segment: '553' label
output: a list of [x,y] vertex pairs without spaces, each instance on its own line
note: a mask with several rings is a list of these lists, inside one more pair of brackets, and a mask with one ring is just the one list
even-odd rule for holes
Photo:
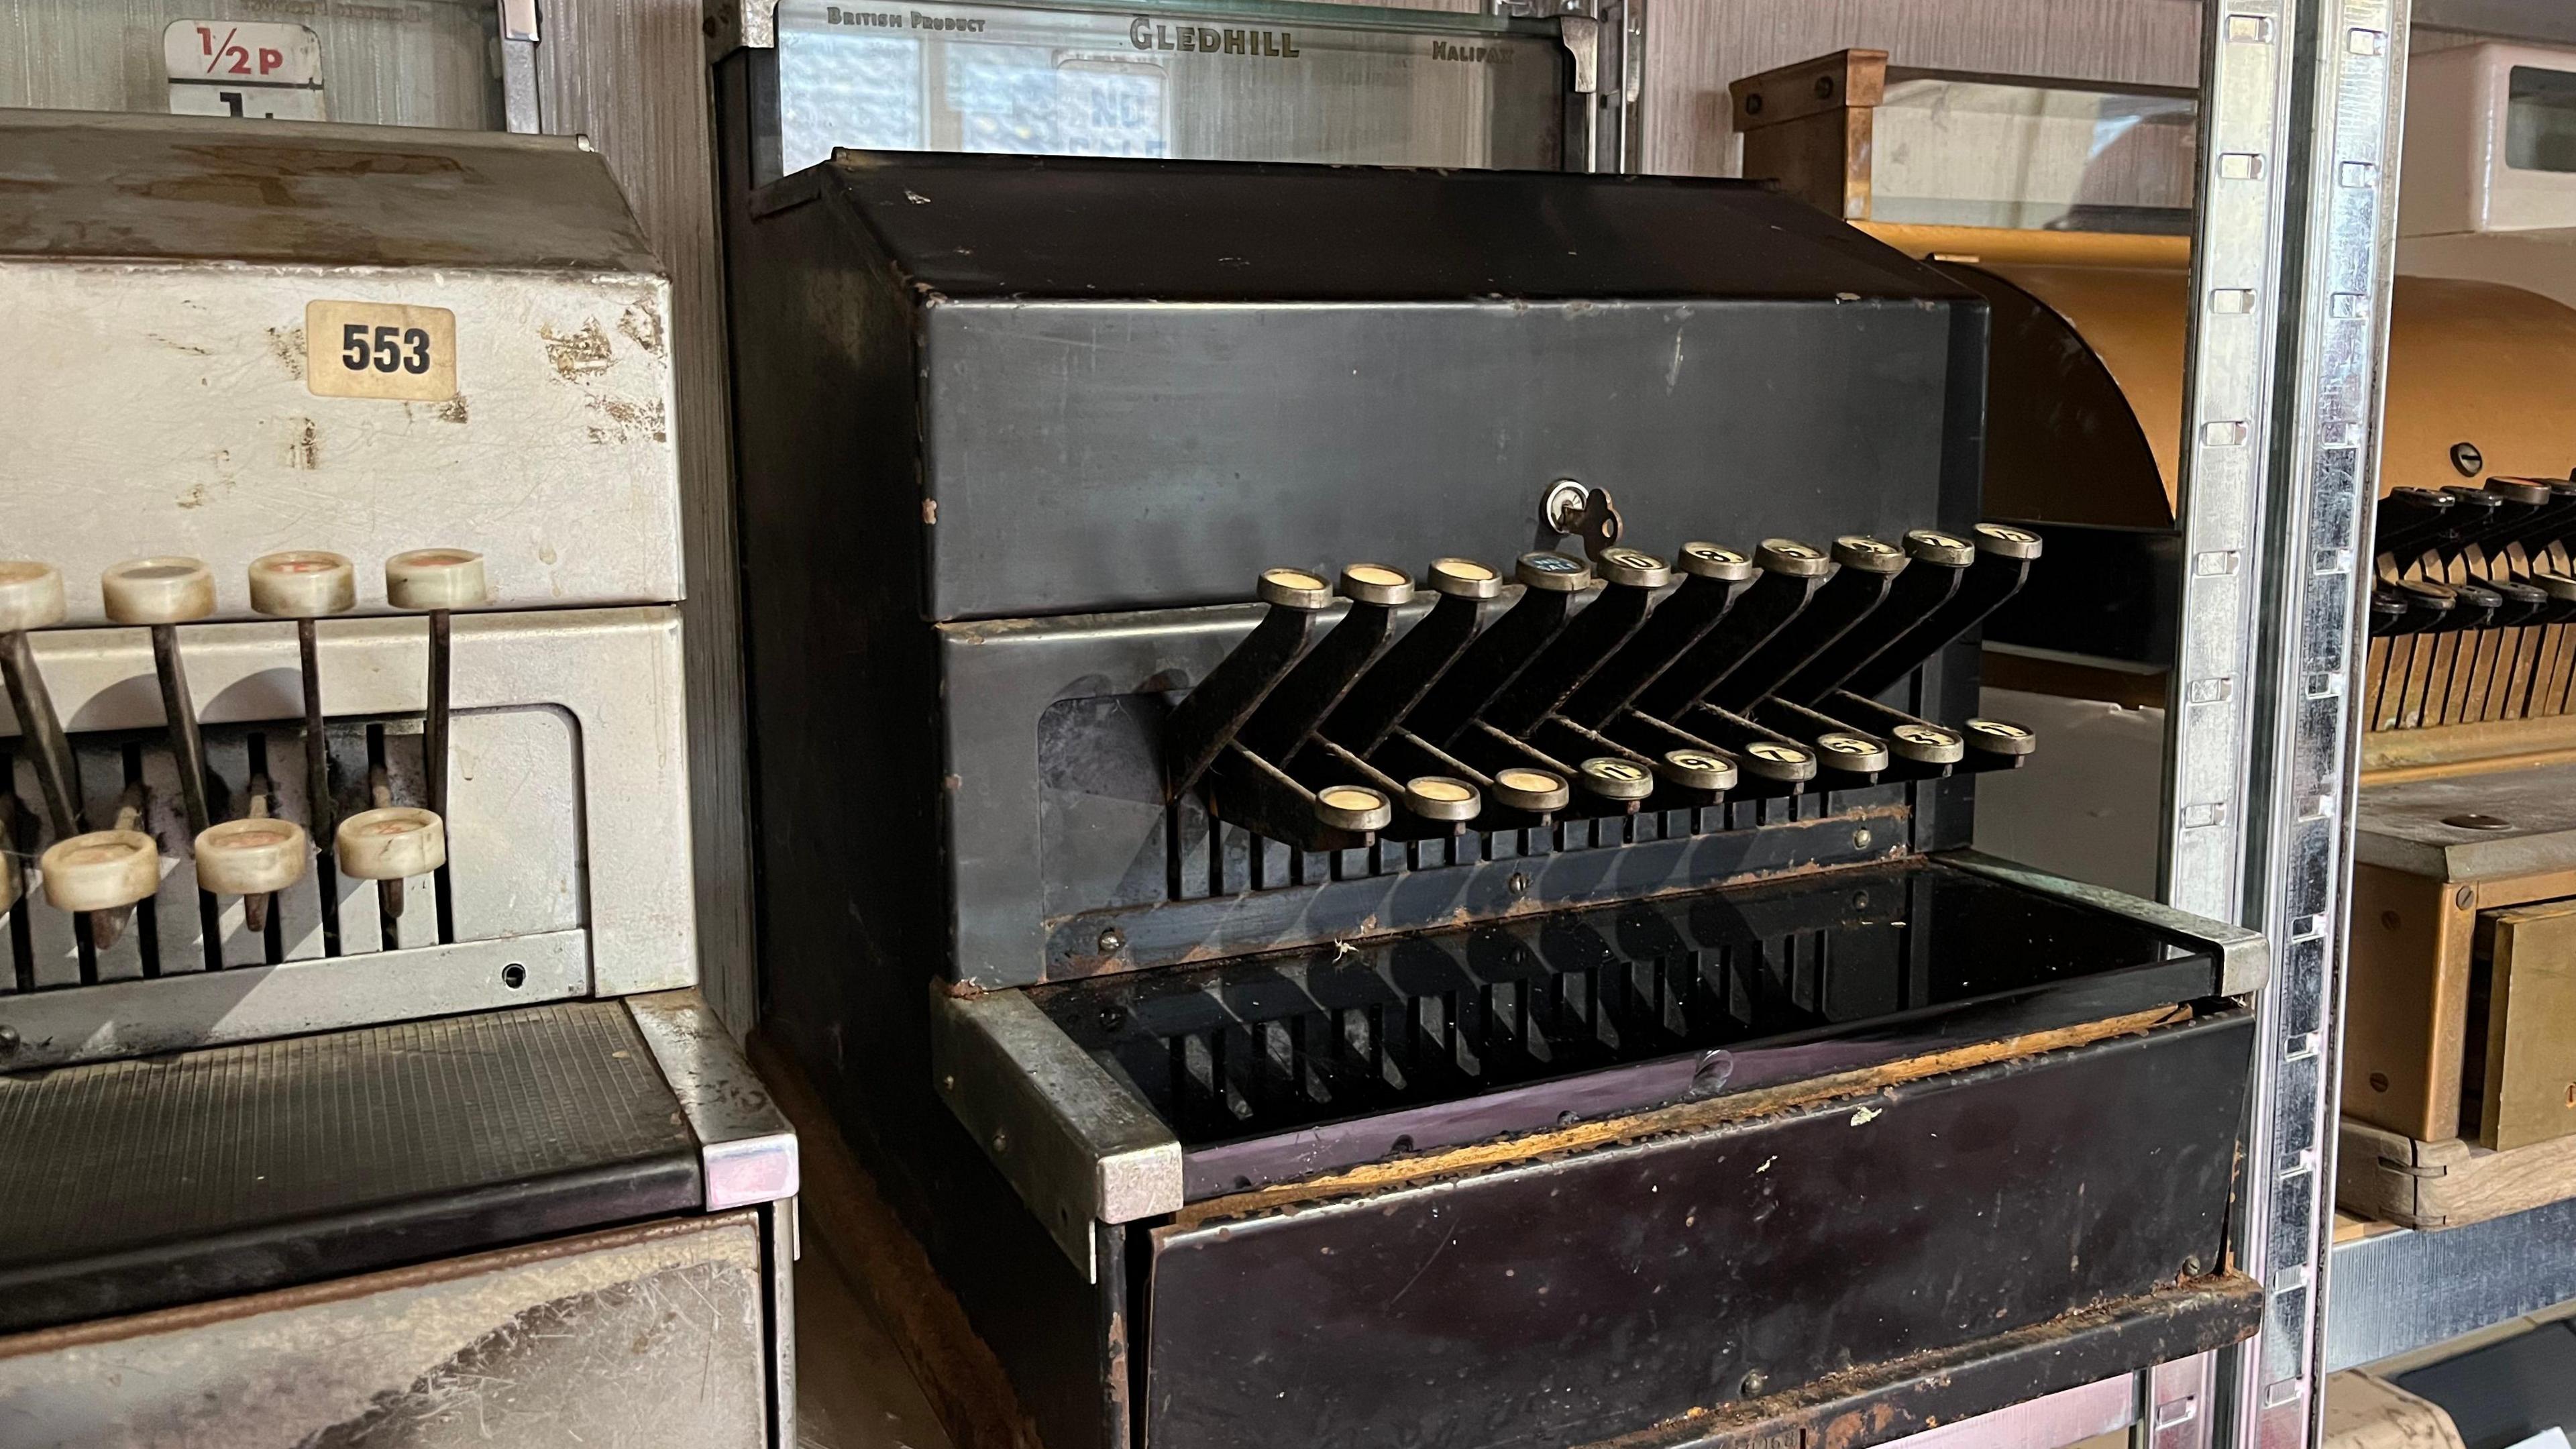
[[310,393],[321,396],[437,401],[451,400],[457,393],[455,313],[445,308],[344,301],[311,301],[306,310],[306,376]]

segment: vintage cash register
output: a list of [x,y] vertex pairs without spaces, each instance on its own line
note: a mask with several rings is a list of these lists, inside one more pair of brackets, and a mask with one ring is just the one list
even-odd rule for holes
[[43,1445],[560,1442],[566,1424],[602,1440],[744,1447],[790,1443],[794,1139],[696,993],[679,618],[682,592],[666,285],[600,159],[574,139],[56,112],[0,112],[0,306],[10,445],[0,452],[0,667],[8,702],[0,761],[0,1441]]
[[760,812],[766,1022],[903,1215],[1050,1446],[1868,1442],[2242,1338],[2261,1296],[2224,1258],[2262,944],[2242,932],[1964,850],[1977,783],[2047,743],[1976,710],[1977,622],[2051,563],[2029,533],[1979,518],[1987,315],[1976,295],[1788,198],[1739,184],[1665,179],[852,152],[731,199],[729,269]]

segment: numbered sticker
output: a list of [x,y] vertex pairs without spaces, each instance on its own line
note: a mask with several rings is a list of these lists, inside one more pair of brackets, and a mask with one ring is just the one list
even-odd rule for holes
[[169,110],[175,114],[318,121],[327,119],[319,39],[313,30],[299,24],[182,19],[171,23],[163,31]]
[[309,391],[317,396],[435,401],[451,400],[457,393],[455,313],[444,308],[343,301],[313,301],[306,308],[306,375]]

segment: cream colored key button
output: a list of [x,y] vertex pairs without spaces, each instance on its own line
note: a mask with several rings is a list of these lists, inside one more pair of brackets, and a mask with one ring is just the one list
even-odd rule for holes
[[1356,832],[1383,830],[1392,820],[1392,803],[1383,793],[1371,788],[1347,785],[1332,785],[1316,793],[1316,814],[1320,822],[1333,828]]
[[183,556],[156,556],[125,561],[108,568],[100,578],[106,615],[113,622],[131,625],[162,625],[182,623],[206,617],[214,611],[215,600],[213,576],[203,561]]
[[306,831],[294,822],[275,818],[253,817],[219,822],[197,836],[193,849],[200,888],[222,895],[262,895],[284,890],[302,878],[311,851]]
[[67,614],[65,594],[60,572],[51,564],[29,560],[0,560],[0,634],[43,628],[60,622]]
[[446,862],[443,820],[434,812],[413,807],[386,806],[355,814],[339,824],[335,839],[335,856],[340,872],[357,879],[396,880],[431,873]]
[[395,554],[385,562],[387,599],[392,608],[427,611],[469,609],[482,605],[488,598],[484,562],[480,553],[456,548],[427,548]]
[[156,894],[160,877],[157,845],[148,834],[129,829],[89,832],[58,842],[43,852],[39,862],[46,898],[54,907],[71,912],[109,911],[132,905]]
[[251,604],[256,613],[279,618],[316,618],[349,610],[355,603],[354,564],[341,554],[316,550],[295,550],[268,554],[254,560],[247,571]]
[[1570,788],[1567,782],[1552,772],[1526,767],[1508,767],[1494,775],[1495,796],[1498,802],[1510,808],[1536,813],[1545,813],[1563,809],[1571,801]]

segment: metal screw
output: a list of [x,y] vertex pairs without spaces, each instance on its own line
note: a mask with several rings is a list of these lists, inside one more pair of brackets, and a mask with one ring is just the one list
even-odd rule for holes
[[2475,477],[2483,470],[2483,458],[2480,449],[2471,442],[2464,441],[2454,444],[2450,450],[2450,458],[2456,470],[2466,477]]
[[1869,849],[1874,839],[1872,832],[1864,827],[1853,831],[1852,841],[1854,849]]
[[1744,102],[1744,108],[1747,115],[1760,115],[1764,108],[1763,97],[1758,93],[1747,95]]
[[13,1052],[22,1044],[20,1035],[16,1028],[0,1023],[0,1053]]
[[2202,1266],[2199,1259],[2195,1256],[2187,1256],[2182,1263],[2182,1276],[2186,1278],[2197,1277],[2202,1273]]
[[2368,1078],[2371,1089],[2375,1092],[2385,1092],[2389,1090],[2390,1080],[2386,1073],[2374,1072]]
[[1006,1154],[1008,1147],[1008,1139],[1006,1131],[997,1130],[990,1139],[992,1151],[997,1155]]
[[1741,1384],[1741,1395],[1748,1398],[1759,1396],[1767,1386],[1768,1381],[1767,1376],[1763,1371],[1756,1369],[1745,1374]]
[[1518,897],[1526,894],[1529,887],[1529,881],[1526,873],[1516,872],[1507,879],[1507,890],[1513,896]]
[[514,962],[505,965],[501,973],[501,979],[506,988],[515,990],[523,986],[528,972],[523,964]]
[[954,1093],[956,1089],[956,1079],[953,1073],[942,1074],[941,1081],[941,1090],[945,1093]]
[[1097,946],[1100,953],[1105,955],[1114,954],[1122,950],[1125,944],[1123,933],[1115,927],[1102,929],[1097,939]]
[[2456,906],[2463,909],[2471,907],[2474,901],[2474,892],[2472,887],[2462,886],[2455,891],[2454,900]]
[[1836,83],[1832,76],[1819,76],[1815,83],[1814,90],[1816,98],[1820,100],[1830,100],[1835,93]]

